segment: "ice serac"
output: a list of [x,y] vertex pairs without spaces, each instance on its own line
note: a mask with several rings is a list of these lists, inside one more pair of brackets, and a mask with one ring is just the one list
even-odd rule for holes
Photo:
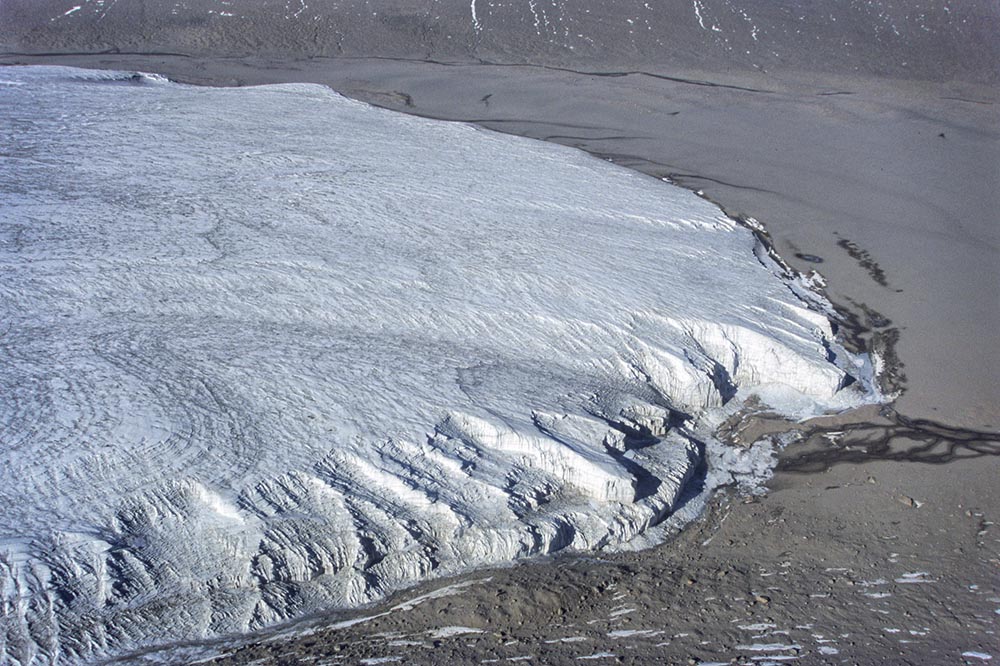
[[375,109],[316,86],[288,85],[247,89],[198,89],[138,75],[52,68],[6,68],[0,113],[0,304],[4,326],[0,342],[0,662],[21,664],[84,663],[143,646],[253,629],[318,610],[360,604],[422,579],[555,550],[619,547],[675,511],[693,476],[733,477],[753,467],[717,449],[712,427],[752,395],[794,414],[844,408],[871,398],[862,364],[838,347],[827,324],[771,266],[755,257],[753,235],[689,192],[565,148]]

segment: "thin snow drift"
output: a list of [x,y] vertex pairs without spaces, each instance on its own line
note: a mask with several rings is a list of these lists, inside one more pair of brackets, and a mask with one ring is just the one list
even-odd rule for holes
[[0,311],[4,323],[0,343],[0,604],[0,662],[80,662],[139,646],[256,628],[318,609],[359,604],[426,577],[568,547],[586,549],[623,544],[669,514],[703,458],[715,424],[753,394],[796,414],[842,408],[868,398],[843,368],[868,368],[835,345],[826,318],[808,309],[790,284],[754,256],[754,237],[693,194],[564,148],[375,109],[309,84],[237,89],[193,88],[139,75],[53,68],[9,68],[0,92]]

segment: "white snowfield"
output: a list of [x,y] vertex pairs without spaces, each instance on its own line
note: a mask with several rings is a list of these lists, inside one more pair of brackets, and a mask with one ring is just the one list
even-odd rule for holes
[[0,663],[81,663],[141,646],[254,629],[319,609],[358,605],[422,579],[563,548],[590,549],[622,545],[675,510],[688,480],[699,476],[715,425],[753,393],[798,416],[871,401],[870,365],[835,344],[827,321],[796,295],[802,290],[754,255],[754,237],[697,196],[574,150],[372,108],[311,84],[218,90],[180,86],[157,78],[56,68],[6,68],[0,94],[0,613]]

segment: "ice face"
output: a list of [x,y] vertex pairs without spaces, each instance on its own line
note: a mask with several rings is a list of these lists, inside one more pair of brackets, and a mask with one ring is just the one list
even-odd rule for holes
[[255,628],[317,609],[363,603],[421,578],[564,548],[595,548],[627,541],[674,510],[685,484],[703,458],[714,415],[757,392],[781,408],[839,409],[865,399],[855,387],[843,389],[850,357],[833,342],[828,324],[754,254],[754,236],[690,193],[562,147],[381,111],[308,84],[204,90],[155,78],[55,68],[10,68],[1,91],[0,307],[3,317],[0,418],[0,580],[4,659],[33,663],[89,659],[131,647]]

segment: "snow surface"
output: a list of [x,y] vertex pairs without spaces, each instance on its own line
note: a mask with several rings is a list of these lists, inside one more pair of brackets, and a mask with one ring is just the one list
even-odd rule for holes
[[827,322],[756,248],[754,236],[693,194],[565,148],[371,108],[311,84],[213,90],[172,84],[158,77],[57,68],[7,68],[0,107],[0,311],[4,327],[0,336],[0,504],[0,663],[85,662],[136,647],[254,629],[321,609],[362,604],[420,579],[564,548],[589,549],[621,545],[673,512],[704,457],[717,467],[737,463],[720,454],[706,456],[715,425],[755,393],[792,413],[844,408],[873,398],[867,376],[849,386],[848,374],[871,368],[837,347]]

